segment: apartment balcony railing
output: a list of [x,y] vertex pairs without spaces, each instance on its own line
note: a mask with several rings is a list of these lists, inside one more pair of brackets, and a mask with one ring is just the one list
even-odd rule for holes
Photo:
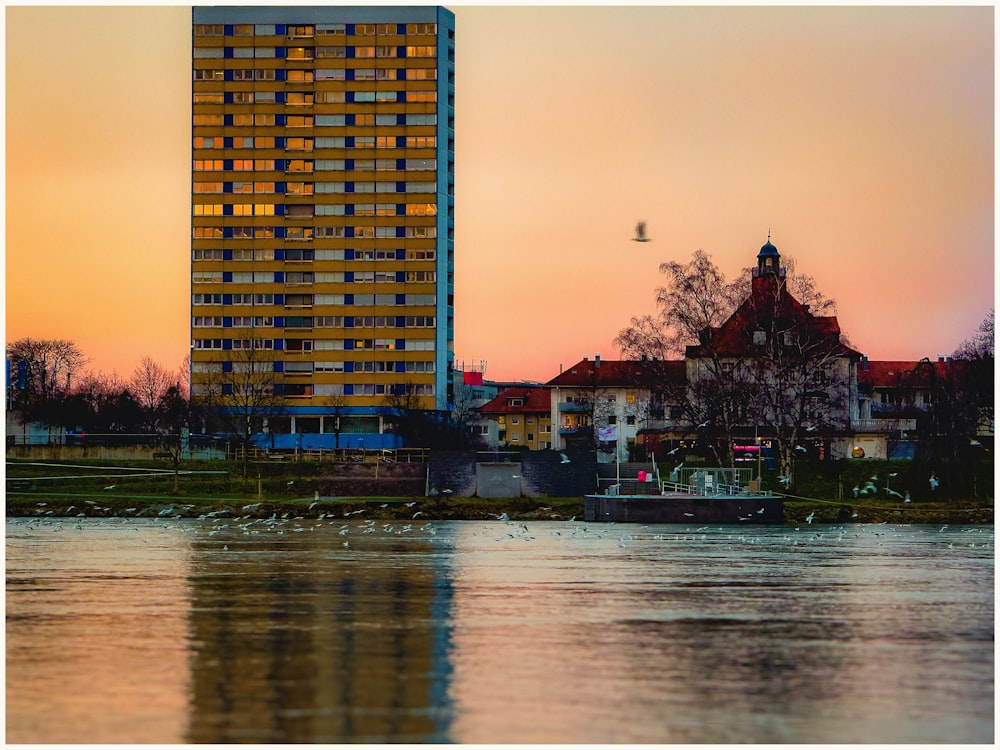
[[560,413],[591,413],[593,410],[593,404],[590,402],[558,402],[558,409]]
[[852,429],[856,432],[882,433],[905,432],[915,431],[917,426],[917,422],[916,418],[908,419],[903,418],[899,419],[882,418],[878,419],[866,419],[852,420]]

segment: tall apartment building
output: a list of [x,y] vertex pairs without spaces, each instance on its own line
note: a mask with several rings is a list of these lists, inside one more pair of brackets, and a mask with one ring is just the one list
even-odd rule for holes
[[195,392],[232,401],[240,387],[236,373],[264,369],[283,405],[256,424],[273,447],[396,447],[399,439],[385,432],[387,399],[401,397],[423,409],[446,410],[453,353],[454,14],[432,6],[288,6],[276,7],[193,7],[192,106],[192,379]]

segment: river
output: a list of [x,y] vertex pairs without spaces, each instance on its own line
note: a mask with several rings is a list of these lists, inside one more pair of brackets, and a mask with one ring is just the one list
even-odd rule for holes
[[649,526],[568,522],[371,522],[354,519],[6,519],[6,741],[19,743],[992,743],[994,739],[994,529],[990,526]]

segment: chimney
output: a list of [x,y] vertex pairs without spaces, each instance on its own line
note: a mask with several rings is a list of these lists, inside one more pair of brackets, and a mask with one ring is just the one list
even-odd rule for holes
[[599,351],[598,353],[595,353],[594,362],[595,360],[595,367],[599,367],[601,363],[600,355]]
[[581,360],[585,362],[588,361],[588,357],[587,355],[583,355]]

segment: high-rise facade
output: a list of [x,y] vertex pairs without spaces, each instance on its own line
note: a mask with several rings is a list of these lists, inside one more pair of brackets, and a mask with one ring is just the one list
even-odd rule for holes
[[276,7],[193,7],[191,321],[193,389],[223,405],[246,397],[239,375],[260,370],[260,390],[273,392],[282,408],[254,413],[255,425],[275,447],[396,447],[399,438],[386,432],[386,407],[394,401],[429,410],[446,410],[453,353],[454,101],[454,15],[444,8],[427,6],[288,6]]

